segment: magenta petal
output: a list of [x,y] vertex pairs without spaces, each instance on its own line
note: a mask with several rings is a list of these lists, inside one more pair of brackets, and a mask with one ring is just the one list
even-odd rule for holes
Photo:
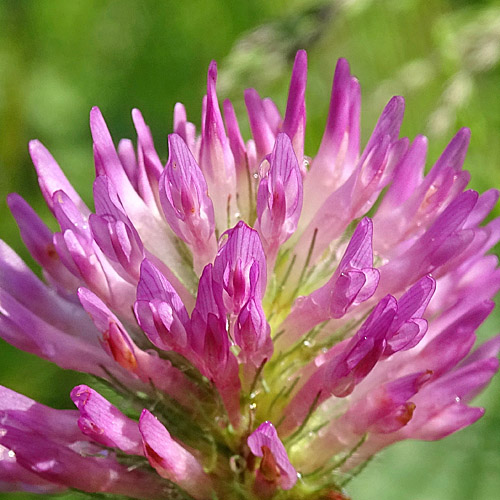
[[196,498],[203,498],[210,493],[210,481],[204,472],[202,466],[194,456],[172,438],[167,430],[159,420],[147,410],[143,410],[139,422],[139,428],[142,438],[145,454],[153,468],[162,476],[176,483]]
[[[191,319],[192,322],[198,319],[202,321],[206,322],[209,314],[212,314],[221,318],[224,318],[226,311],[223,303],[222,302],[222,286],[213,279],[213,265],[209,264],[204,268],[200,278],[197,296],[196,303]],[[193,337],[193,345],[197,345],[198,341],[196,337],[202,337],[195,335]]]
[[0,473],[0,492],[18,492],[25,491],[29,493],[52,495],[64,492],[67,488],[63,486],[43,479],[35,473],[29,471],[17,463],[14,452],[2,446],[1,450]]
[[[137,498],[159,498],[159,482],[150,477],[148,481],[149,488],[145,490],[147,475],[142,472],[129,471],[99,446],[91,442],[80,430],[77,425],[78,411],[70,410],[56,410],[46,407],[10,390],[0,387],[0,411],[1,415],[0,434],[0,456],[8,459],[0,462],[0,481],[5,479],[9,482],[26,481],[26,486],[33,484],[37,492],[49,491],[70,487],[90,492],[106,492],[118,494],[129,494]],[[10,476],[2,477],[5,472],[11,472]],[[148,491],[147,497],[141,492]]]
[[206,107],[203,117],[202,137],[200,151],[200,166],[205,176],[208,186],[208,190],[214,206],[216,224],[220,232],[227,226],[228,217],[231,221],[235,218],[236,210],[236,175],[234,159],[229,142],[226,135],[216,93],[217,68],[216,63],[212,62],[209,67],[207,81],[207,94]]
[[2,313],[0,317],[0,335],[14,345],[26,350],[51,361],[66,369],[71,369],[103,376],[102,366],[107,366],[107,357],[95,343],[83,337],[87,332],[82,332],[81,337],[73,336],[49,324],[26,308],[9,295],[2,289],[0,289],[0,309]]
[[112,181],[122,200],[138,198],[137,194],[127,177],[117,153],[110,134],[100,110],[96,106],[91,110],[90,119],[90,123],[92,135],[94,142],[94,147],[96,166],[99,175],[107,175]]
[[80,282],[66,268],[62,263],[57,253],[53,243],[53,234],[49,229],[42,221],[28,203],[15,193],[14,193],[9,195],[7,199],[9,207],[19,227],[23,241],[33,257],[44,269],[52,278],[58,287],[67,292],[75,290]]
[[474,207],[478,198],[478,194],[474,191],[468,190],[455,199],[436,220],[433,224],[420,240],[422,246],[432,244],[436,247],[435,238],[439,235],[439,242],[443,245],[447,239],[456,231],[460,228]]
[[128,139],[120,139],[117,150],[119,158],[126,173],[128,178],[135,190],[139,189],[138,188],[138,164],[134,145],[132,141]]
[[225,326],[215,314],[209,314],[207,318],[206,329],[204,335],[203,359],[206,366],[211,367],[211,371],[214,372],[214,367],[224,367],[226,366],[229,354],[229,342]]
[[405,436],[412,438],[430,440],[440,439],[474,422],[484,414],[483,408],[470,408],[465,404],[487,385],[498,369],[499,363],[497,358],[489,358],[475,361],[449,373],[426,386],[415,398],[417,410],[412,421],[405,430]]
[[436,287],[435,281],[430,275],[424,277],[420,280],[398,300],[398,311],[387,337],[387,345],[383,355],[390,355],[398,351],[407,350],[417,345],[427,330],[427,321],[422,318],[423,314],[433,295]]
[[[392,176],[394,164],[404,151],[407,143],[391,142],[390,135],[384,135],[374,142],[370,141],[370,148],[359,160],[356,167],[350,177],[336,191],[330,192],[305,229],[297,246],[297,250],[302,256],[306,253],[314,233],[316,232],[315,244],[311,259],[314,263],[330,244],[343,233],[351,221],[366,214],[373,205],[377,197]],[[306,205],[308,201],[306,197]]]
[[117,263],[113,267],[122,278],[133,283],[138,279],[140,263],[144,257],[144,249],[142,243],[134,231],[131,226],[119,220],[113,220],[109,217],[106,219],[97,215],[93,214],[89,217],[89,222],[94,239],[104,253],[112,262]]
[[270,251],[272,255],[276,254],[279,246],[291,236],[297,227],[302,207],[302,179],[298,163],[289,138],[286,134],[278,134],[272,154],[268,157],[269,165],[268,171],[262,173],[257,196],[257,208],[258,224],[256,228],[259,232],[266,250]]
[[87,215],[91,212],[86,206],[65,176],[57,163],[45,147],[39,141],[35,140],[30,142],[29,149],[31,157],[37,171],[40,187],[49,208],[53,209],[52,200],[53,194],[57,191],[64,191],[83,214]]
[[373,222],[368,218],[364,218],[359,223],[351,238],[348,246],[343,256],[339,267],[343,268],[350,267],[360,269],[374,266],[373,265],[373,251],[372,247],[373,229]]
[[71,335],[88,338],[92,338],[94,333],[91,324],[83,311],[71,301],[65,299],[40,280],[13,250],[0,240],[0,287],[25,307],[49,324]]
[[[331,293],[330,301],[330,317],[342,317],[350,305],[357,305],[369,299],[374,293],[377,287],[379,279],[379,271],[373,268],[373,250],[372,246],[373,232],[373,226],[370,219],[364,218],[358,225],[341,260],[339,265],[332,278],[323,288],[312,294],[315,300],[322,301],[327,290]],[[343,305],[339,308],[339,302]]]
[[107,175],[101,175],[96,177],[93,186],[93,191],[96,215],[108,219],[120,220],[124,222],[129,221],[119,197],[116,189]]
[[289,460],[285,448],[280,440],[272,423],[267,421],[259,426],[247,439],[247,443],[251,451],[255,456],[262,457],[264,454],[264,447],[268,449],[272,454],[276,465],[279,470],[276,474],[276,478],[279,478],[280,487],[285,490],[291,489],[295,484],[297,480],[297,473]]
[[136,422],[126,417],[114,406],[98,393],[85,385],[81,385],[74,388],[71,393],[71,397],[80,412],[80,416],[78,424],[82,432],[94,440],[108,447],[116,447],[129,454],[139,455],[143,455],[141,436]]
[[246,151],[245,144],[242,137],[234,109],[232,104],[228,99],[223,102],[224,117],[226,125],[228,138],[232,153],[235,161],[235,165],[238,177],[242,176],[245,181],[248,182],[246,174],[247,167],[246,162]]
[[411,318],[401,325],[394,335],[387,339],[387,345],[383,355],[390,355],[396,352],[410,349],[419,343],[427,331],[428,323],[425,319],[415,318]]
[[154,179],[158,180],[163,170],[163,166],[155,149],[152,135],[148,126],[147,126],[141,113],[138,109],[132,109],[132,116],[136,130],[137,130],[139,146],[143,152],[144,162],[147,171]]
[[212,201],[208,195],[208,190],[205,178],[194,158],[182,138],[172,133],[169,137],[169,159],[159,181],[160,199],[165,217],[175,233],[190,246],[195,258],[196,266],[199,270],[215,256],[216,244],[214,233],[215,225],[215,217]]
[[464,360],[464,364],[470,364],[477,361],[484,359],[493,358],[497,357],[500,350],[500,335],[496,335],[496,336],[483,343],[475,350]]
[[381,268],[381,279],[379,288],[380,294],[390,289],[404,289],[411,283],[416,281],[458,255],[465,250],[467,245],[472,241],[474,234],[471,229],[461,230],[464,223],[476,204],[478,196],[476,192],[469,190],[457,196],[435,220],[426,232],[407,250],[399,256],[391,260]]
[[465,427],[471,425],[484,415],[484,408],[469,407],[460,403],[451,404],[432,417],[427,419],[426,423],[416,430],[408,434],[410,438],[431,441],[442,439],[447,436]]
[[279,110],[277,106],[270,97],[262,99],[262,104],[264,111],[266,119],[271,129],[276,136],[279,133],[283,123],[283,119]]
[[[177,257],[168,238],[163,224],[134,188],[127,175],[115,149],[112,139],[103,117],[98,108],[92,108],[90,122],[94,145],[96,167],[98,175],[105,175],[113,186],[127,215],[137,230],[146,247],[163,258],[168,266],[172,266]],[[158,243],[159,234],[164,235],[161,247]]]
[[398,312],[393,327],[398,326],[407,318],[422,317],[433,295],[436,288],[436,282],[432,276],[428,275],[423,277],[402,296],[398,301]]
[[282,132],[286,133],[291,140],[295,154],[299,162],[302,162],[304,154],[304,140],[306,119],[305,100],[305,94],[307,78],[307,53],[303,50],[299,50],[296,55],[291,80],[287,105],[285,116],[281,130]]
[[420,179],[423,170],[426,150],[426,139],[418,136],[408,153],[396,168],[394,183],[389,189],[386,197],[376,217],[382,232],[379,236],[384,234],[385,238],[377,238],[377,249],[383,249],[387,254],[402,239],[409,237],[412,233],[417,236],[423,233],[436,219],[442,211],[460,195],[468,183],[470,176],[467,172],[461,170],[470,135],[468,129],[462,129],[452,140],[441,156],[424,179]]
[[[249,227],[241,220],[234,228],[227,231],[223,236],[228,238],[220,248],[213,265],[213,279],[223,290],[223,298],[225,306],[230,313],[238,314],[244,304],[248,300],[252,288],[256,287],[256,295],[261,298],[265,291],[267,282],[266,259],[260,238],[257,232]],[[253,281],[251,278],[250,270],[255,262],[259,270]]]
[[134,307],[135,313],[139,323],[152,342],[159,347],[168,350],[175,348],[182,352],[188,341],[188,334],[189,316],[183,303],[176,291],[159,270],[148,260],[144,259],[141,266],[141,275],[137,289],[137,300]]
[[89,314],[102,335],[101,343],[108,354],[117,364],[140,379],[148,387],[152,382],[156,388],[162,390],[182,404],[186,404],[196,392],[194,388],[181,371],[171,365],[169,361],[162,359],[150,351],[144,351],[136,346],[120,321],[99,298],[86,289],[79,289],[79,297],[82,305]]
[[224,115],[230,147],[235,161],[236,177],[236,187],[238,199],[238,209],[243,219],[247,220],[251,215],[254,205],[254,186],[251,178],[257,169],[257,161],[255,157],[255,145],[252,140],[247,144],[244,143],[233,106],[229,100],[225,100],[223,104],[224,110]]
[[[424,395],[424,399],[430,397],[432,393],[441,403],[450,402],[457,402],[468,403],[482,390],[488,385],[492,377],[498,370],[499,366],[499,362],[496,356],[495,357],[480,359],[474,362],[466,363],[443,376],[435,381],[429,389],[429,393]],[[430,404],[432,402],[426,401]]]
[[432,174],[427,182],[433,179],[436,173],[449,166],[452,166],[455,171],[460,171],[465,159],[470,140],[471,134],[470,129],[463,127],[465,128],[460,129],[447,146],[431,170]]
[[245,102],[247,109],[251,128],[257,151],[257,157],[259,161],[272,151],[275,139],[275,135],[265,117],[265,112],[263,104],[259,95],[255,89],[247,89],[245,92]]
[[235,326],[234,337],[235,343],[243,349],[240,354],[240,358],[251,362],[255,368],[259,368],[261,364],[271,358],[273,350],[273,346],[270,334],[270,327],[267,322],[265,314],[261,306],[252,297],[245,305],[238,316]]
[[136,372],[138,363],[135,351],[135,346],[119,320],[97,296],[90,291],[84,288],[80,288],[78,294],[81,303],[83,307],[87,312],[102,335],[102,344],[104,348],[115,361],[124,368],[129,371]]
[[325,356],[327,360],[317,368],[315,363],[315,370],[292,399],[285,411],[286,416],[280,427],[280,433],[288,434],[296,427],[301,424],[313,406],[317,406],[333,396],[340,398],[344,398],[350,395],[358,384],[364,379],[375,366],[381,357],[386,344],[385,337],[394,318],[397,308],[396,300],[390,294],[378,304],[358,331],[352,338],[336,345]]
[[22,458],[17,457],[13,449],[15,445],[9,446],[8,442],[1,439],[11,430],[12,433],[21,432],[23,436],[38,435],[42,435],[48,440],[54,440],[83,449],[93,447],[87,442],[87,438],[83,436],[77,424],[78,412],[71,410],[57,410],[47,407],[0,385],[0,492],[23,490],[36,493],[55,493],[66,489],[65,485],[44,479],[35,470],[31,471],[24,467]]
[[372,247],[373,225],[370,219],[364,218],[359,223],[334,274],[327,283],[307,296],[298,298],[295,302],[291,312],[283,326],[286,333],[279,342],[289,344],[297,340],[298,336],[306,332],[323,321],[334,318],[341,318],[348,313],[349,309],[367,300],[375,293],[379,280],[379,271],[373,268],[373,251]]
[[463,359],[470,351],[476,339],[475,331],[490,313],[494,305],[489,301],[485,301],[466,312],[432,339],[421,351],[416,361],[421,366],[432,370],[437,374],[445,373]]
[[344,397],[351,393],[356,385],[371,371],[379,359],[385,347],[385,337],[396,313],[397,309],[396,299],[389,295],[380,302],[347,345],[341,354],[328,363],[325,367],[325,375],[324,390],[338,397]]
[[384,198],[381,207],[389,206],[393,208],[403,203],[410,197],[421,181],[427,152],[427,138],[423,136],[417,136],[403,158],[396,170],[393,181]]
[[363,398],[350,407],[342,419],[358,436],[362,436],[365,432],[386,433],[394,432],[408,424],[412,417],[415,406],[410,400],[433,375],[429,372],[419,372],[399,378],[372,390]]
[[118,273],[126,279],[138,279],[139,267],[144,255],[144,246],[137,231],[125,212],[119,198],[115,188],[105,175],[96,177],[93,188],[96,214],[90,216],[89,221],[94,239],[108,258],[121,265],[115,267]]
[[393,141],[397,139],[403,118],[405,104],[404,99],[400,96],[394,96],[388,103],[384,109],[366,146],[363,155],[368,155],[372,148],[382,137],[387,136]]
[[222,286],[213,279],[212,265],[208,264],[204,269],[200,280],[196,305],[191,316],[190,329],[192,333],[189,346],[195,356],[193,361],[200,371],[208,378],[213,381],[220,394],[233,425],[237,425],[240,417],[240,405],[239,401],[241,384],[239,379],[238,364],[234,355],[230,350],[230,344],[228,335],[226,311],[222,301]]
[[125,466],[119,464],[115,459],[104,456],[94,456],[98,450],[94,449],[90,453],[74,451],[67,443],[62,443],[37,433],[29,432],[5,425],[0,434],[0,445],[15,452],[16,462],[28,471],[45,480],[60,486],[77,489],[88,493],[103,492],[118,495],[125,495],[146,500],[161,499],[163,494],[161,483],[149,474],[139,470],[130,470]]
[[196,129],[193,123],[188,122],[185,107],[181,103],[177,103],[174,107],[174,113],[173,132],[181,137],[185,141],[189,148],[194,154],[197,150],[196,139]]
[[108,298],[110,295],[109,283],[101,261],[97,256],[94,246],[91,241],[69,229],[62,233],[62,238],[53,241],[59,254],[68,267],[73,269],[73,272],[79,277],[94,291],[100,296]]
[[[324,183],[333,190],[340,185],[340,180],[345,180],[353,170],[359,151],[359,143],[360,93],[358,81],[351,76],[348,62],[344,59],[339,59],[335,71],[328,118],[322,141],[317,155],[312,162],[311,170],[306,179],[306,190],[311,196],[306,199],[312,202],[316,209],[325,198],[326,190],[320,187],[320,195],[318,200],[314,199],[317,187]],[[342,156],[345,150],[345,157]]]
[[496,189],[491,189],[480,195],[474,208],[469,215],[466,222],[465,227],[474,227],[482,223],[485,217],[489,214],[496,204],[500,196],[500,192]]
[[71,410],[56,410],[41,404],[27,397],[0,385],[0,412],[2,416],[2,424],[8,424],[40,433],[49,438],[61,439],[70,442],[76,442],[84,439],[77,425],[78,412]]

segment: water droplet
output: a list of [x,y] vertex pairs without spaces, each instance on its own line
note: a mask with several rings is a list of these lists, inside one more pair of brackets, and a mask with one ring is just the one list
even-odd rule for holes
[[243,457],[239,455],[232,455],[229,460],[230,468],[234,473],[239,474],[245,470],[245,467],[246,463]]
[[303,162],[303,166],[305,170],[309,170],[312,161],[311,157],[307,156],[304,156]]

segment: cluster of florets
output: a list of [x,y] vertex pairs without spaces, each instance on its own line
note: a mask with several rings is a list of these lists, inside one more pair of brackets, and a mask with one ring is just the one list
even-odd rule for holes
[[78,410],[53,410],[5,388],[0,389],[0,488],[53,493],[69,488],[148,499],[173,498],[342,498],[342,486],[380,449],[405,438],[437,440],[476,421],[484,411],[466,404],[496,373],[500,336],[473,350],[476,329],[494,308],[491,299],[500,287],[496,257],[485,254],[500,239],[500,220],[479,226],[499,197],[494,189],[479,196],[466,188],[470,175],[461,169],[469,140],[469,130],[460,130],[425,177],[426,138],[398,138],[405,102],[397,96],[387,104],[364,150],[360,152],[360,89],[345,60],[337,63],[325,134],[315,159],[304,157],[306,54],[301,50],[296,57],[284,119],[271,99],[262,99],[252,88],[244,94],[253,138],[244,143],[231,102],[224,101],[222,117],[216,94],[216,64],[210,64],[200,136],[180,103],[174,109],[174,133],[168,137],[169,155],[165,167],[154,149],[152,136],[139,111],[131,113],[138,135],[137,147],[123,139],[116,149],[99,109],[92,109],[90,121],[95,155],[94,212],[85,205],[46,148],[36,140],[29,145],[44,198],[61,228],[54,234],[18,194],[8,200],[26,246],[43,269],[44,281],[35,276],[6,244],[0,246],[0,335],[11,344],[68,368],[92,374],[100,390],[107,383],[106,398],[88,385],[77,386],[70,395]]

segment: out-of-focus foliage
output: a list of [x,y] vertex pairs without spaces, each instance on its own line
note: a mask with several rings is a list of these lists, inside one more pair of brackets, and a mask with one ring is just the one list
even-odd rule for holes
[[[0,7],[0,214],[2,237],[32,264],[20,241],[17,230],[3,200],[8,192],[18,191],[42,213],[46,213],[27,151],[27,140],[37,137],[48,147],[87,202],[90,198],[93,169],[91,140],[88,128],[88,113],[92,105],[99,105],[115,138],[135,137],[129,113],[133,106],[141,109],[153,132],[160,155],[167,159],[166,136],[171,129],[173,105],[178,101],[185,103],[191,120],[199,124],[207,67],[211,58],[219,61],[219,98],[231,97],[238,112],[243,113],[243,87],[251,85],[285,107],[288,80],[294,53],[299,47],[308,49],[309,58],[307,151],[314,155],[324,128],[335,59],[346,56],[362,84],[364,138],[368,135],[386,101],[394,94],[405,95],[408,104],[402,133],[412,137],[419,132],[430,136],[429,165],[460,126],[472,128],[472,141],[465,167],[472,171],[472,187],[480,191],[500,184],[500,7],[496,1],[408,0],[255,0],[249,1],[219,0],[159,1],[123,0],[49,1],[1,0]],[[497,379],[478,403],[487,406],[487,414],[478,424],[440,443],[401,443],[374,460],[363,474],[349,485],[354,499],[457,500],[491,500],[498,497],[500,483],[500,383]],[[0,382],[55,407],[70,407],[69,390],[84,377],[64,371],[0,343]],[[500,332],[499,312],[483,328]],[[25,493],[11,498],[28,498]],[[83,498],[72,494],[63,498]]]

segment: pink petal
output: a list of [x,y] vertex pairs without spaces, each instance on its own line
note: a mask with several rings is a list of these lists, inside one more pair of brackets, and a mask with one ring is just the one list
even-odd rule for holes
[[291,489],[295,484],[297,480],[297,473],[289,460],[285,448],[280,440],[272,423],[267,421],[259,426],[247,439],[247,443],[251,451],[255,456],[262,457],[264,454],[263,448],[266,447],[271,451],[279,471],[276,475],[279,480],[280,487],[285,490]]
[[194,456],[182,446],[171,438],[170,434],[157,418],[147,410],[143,410],[139,422],[139,429],[143,439],[144,452],[152,467],[162,476],[176,483],[197,499],[204,498],[211,493],[210,481],[204,472],[202,466]]
[[71,397],[80,412],[80,417],[78,421],[79,427],[83,433],[99,443],[109,447],[116,447],[129,454],[139,455],[143,455],[141,437],[137,423],[127,417],[98,393],[85,385],[81,385],[74,388],[71,393]]

